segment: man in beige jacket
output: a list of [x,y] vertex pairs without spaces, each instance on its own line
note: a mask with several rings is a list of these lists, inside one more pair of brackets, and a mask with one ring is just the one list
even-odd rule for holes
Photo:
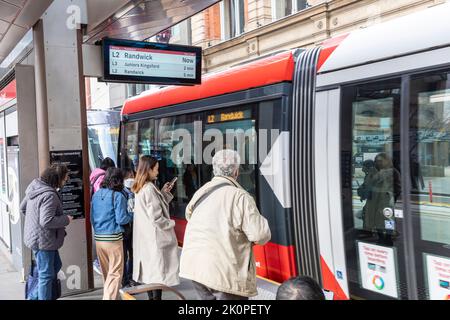
[[223,150],[216,153],[212,161],[214,174],[214,178],[196,192],[186,209],[186,217],[188,221],[185,234],[180,264],[180,276],[192,280],[197,293],[202,300],[230,300],[245,299],[257,295],[255,263],[252,248],[254,244],[265,245],[270,239],[271,235],[267,220],[259,213],[254,200],[236,181],[239,174],[240,157],[237,152],[230,150]]

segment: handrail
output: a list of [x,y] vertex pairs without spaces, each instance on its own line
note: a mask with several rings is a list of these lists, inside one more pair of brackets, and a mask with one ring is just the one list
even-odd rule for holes
[[147,284],[136,286],[131,287],[123,288],[119,290],[121,297],[124,300],[135,300],[134,295],[147,292],[153,290],[158,290],[167,291],[171,292],[175,294],[179,300],[186,300],[186,299],[181,293],[174,289],[163,284],[154,283],[152,284]]

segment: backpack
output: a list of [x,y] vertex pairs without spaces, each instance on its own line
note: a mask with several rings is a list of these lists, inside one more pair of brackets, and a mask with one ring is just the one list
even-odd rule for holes
[[[131,213],[134,209],[134,194],[132,193],[128,193],[127,191],[123,190],[118,193],[121,193],[127,200],[127,211]],[[124,239],[131,239],[132,231],[132,222],[129,223],[121,226],[125,229],[123,235]],[[112,198],[112,204],[113,210],[115,206],[114,203],[114,195],[116,191],[113,191]],[[130,208],[132,202],[132,211],[130,211]]]
[[97,181],[101,176],[105,176],[106,173],[105,172],[98,174],[90,184],[90,197],[92,201],[92,198],[94,194],[94,186]]

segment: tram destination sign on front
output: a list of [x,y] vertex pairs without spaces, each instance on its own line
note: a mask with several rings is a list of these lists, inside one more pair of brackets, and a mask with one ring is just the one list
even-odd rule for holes
[[102,42],[103,48],[104,77],[100,80],[107,82],[136,83],[149,84],[195,85],[201,83],[202,55],[202,50],[200,47],[136,41],[105,38]]

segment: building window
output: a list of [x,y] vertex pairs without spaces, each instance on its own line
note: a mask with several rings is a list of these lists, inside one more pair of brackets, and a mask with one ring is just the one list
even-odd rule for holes
[[171,27],[171,34],[170,43],[176,44],[187,45],[192,45],[192,39],[191,20],[187,19]]
[[306,0],[272,0],[272,14],[273,20],[277,20],[302,10],[309,7],[308,1]]
[[152,87],[152,85],[148,84],[127,84],[127,98],[130,98],[139,95],[143,92],[151,89]]
[[220,5],[221,36],[222,40],[227,40],[235,37],[245,32],[246,16],[245,10],[246,10],[246,0],[223,0]]

